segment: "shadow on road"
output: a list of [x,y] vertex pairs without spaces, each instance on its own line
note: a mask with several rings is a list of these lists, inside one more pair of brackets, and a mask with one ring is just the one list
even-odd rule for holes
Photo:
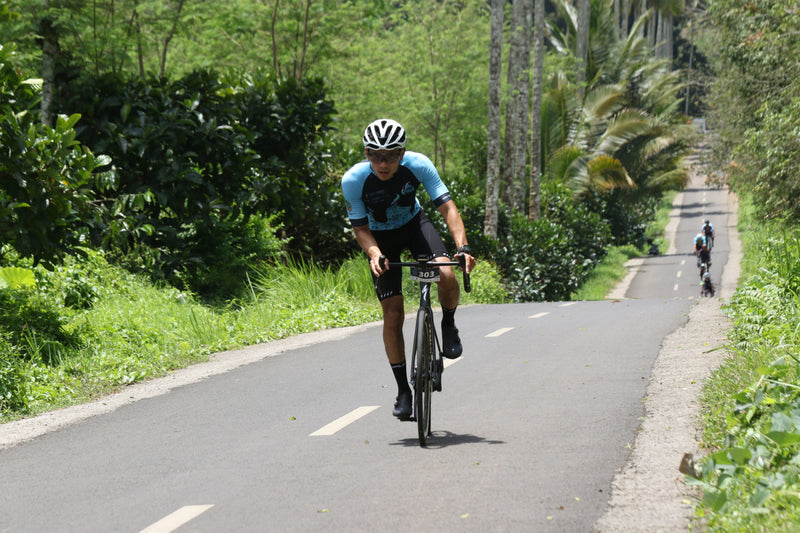
[[[468,434],[457,434],[446,431],[434,431],[427,441],[427,448],[444,448],[449,446],[467,444],[487,444],[491,445],[500,444],[505,444],[505,441],[487,439],[479,436]],[[396,446],[406,446],[415,447],[419,446],[419,439],[415,437],[401,440],[390,445]]]

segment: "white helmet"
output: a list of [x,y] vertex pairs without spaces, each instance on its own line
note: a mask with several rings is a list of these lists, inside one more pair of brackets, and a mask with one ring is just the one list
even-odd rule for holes
[[390,150],[405,147],[406,137],[403,127],[396,121],[389,119],[378,119],[369,124],[364,131],[363,141],[365,148],[373,150]]

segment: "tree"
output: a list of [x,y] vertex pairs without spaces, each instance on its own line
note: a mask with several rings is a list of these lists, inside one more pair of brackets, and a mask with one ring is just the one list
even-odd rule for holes
[[714,165],[730,181],[732,188],[752,195],[756,213],[762,218],[781,218],[792,222],[800,220],[800,189],[797,178],[798,157],[797,126],[800,122],[800,65],[786,58],[795,58],[800,50],[800,35],[797,30],[800,19],[796,3],[789,0],[775,0],[763,3],[738,0],[722,0],[709,3],[706,25],[714,28],[711,41],[706,45],[717,76],[711,91],[711,119],[719,139],[714,148]]
[[534,52],[532,84],[531,164],[529,192],[529,217],[532,221],[540,216],[541,206],[540,188],[542,171],[542,137],[541,133],[542,115],[543,83],[544,71],[543,67],[544,59],[544,19],[545,15],[544,0],[535,0],[534,15],[534,30],[533,34],[534,44],[533,48]]
[[575,0],[577,8],[576,11],[576,41],[575,56],[577,60],[576,73],[576,83],[581,99],[585,93],[585,85],[587,81],[587,73],[589,54],[590,31],[591,21],[591,0]]
[[502,43],[504,0],[492,0],[491,9],[491,33],[489,75],[489,92],[487,152],[486,201],[486,212],[484,224],[484,234],[489,237],[497,239],[499,187],[501,124],[500,114],[501,92]]
[[508,74],[508,101],[506,109],[506,129],[504,143],[503,172],[503,200],[514,211],[524,211],[524,195],[526,180],[526,169],[527,147],[529,140],[528,132],[530,57],[532,0],[514,0],[512,14]]

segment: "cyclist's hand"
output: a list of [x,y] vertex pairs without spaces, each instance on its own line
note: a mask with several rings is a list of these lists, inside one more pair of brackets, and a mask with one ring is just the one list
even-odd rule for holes
[[370,258],[370,267],[371,271],[376,277],[380,277],[385,271],[389,270],[388,261],[385,255],[379,255]]
[[462,262],[462,269],[468,274],[473,270],[475,266],[477,261],[473,256],[468,253],[464,252],[460,252],[456,254],[459,258],[459,262]]

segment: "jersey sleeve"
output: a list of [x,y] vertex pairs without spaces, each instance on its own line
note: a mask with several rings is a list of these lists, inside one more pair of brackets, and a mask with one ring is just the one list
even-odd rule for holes
[[449,190],[440,177],[438,172],[433,164],[426,155],[415,152],[407,152],[403,159],[403,164],[408,167],[412,171],[423,186],[437,208],[451,199]]
[[342,189],[350,222],[353,227],[363,226],[368,224],[368,215],[367,210],[362,198],[362,193],[365,176],[365,165],[367,168],[366,174],[368,175],[368,162],[363,162],[357,164],[345,173],[342,180]]

